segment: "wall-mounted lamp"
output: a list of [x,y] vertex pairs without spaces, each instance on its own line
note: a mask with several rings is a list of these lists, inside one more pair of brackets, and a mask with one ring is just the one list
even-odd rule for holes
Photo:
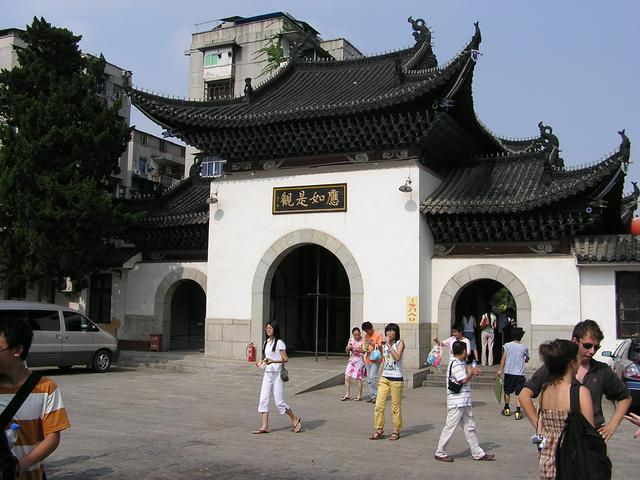
[[403,185],[399,187],[399,191],[406,193],[412,192],[412,188],[411,185],[412,181],[411,181],[410,177],[408,177],[404,184],[405,185]]
[[218,203],[218,193],[216,190],[216,192],[212,194],[207,198],[206,202],[209,204],[214,204]]

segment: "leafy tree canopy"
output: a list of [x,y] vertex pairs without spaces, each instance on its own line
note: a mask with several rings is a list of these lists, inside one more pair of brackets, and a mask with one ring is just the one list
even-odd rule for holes
[[124,119],[118,115],[119,102],[111,103],[102,95],[106,79],[105,59],[82,55],[78,45],[81,38],[66,29],[53,27],[42,18],[34,20],[21,37],[28,46],[16,49],[19,66],[11,70],[0,70],[0,281],[16,286],[47,280],[60,281],[66,276],[78,281],[97,267],[115,233],[125,218],[113,204],[109,188],[110,176],[119,172],[118,162],[130,137],[130,131]]

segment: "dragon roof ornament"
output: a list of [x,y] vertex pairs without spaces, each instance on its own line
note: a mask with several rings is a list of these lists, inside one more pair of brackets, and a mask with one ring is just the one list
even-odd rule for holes
[[411,16],[408,18],[408,22],[411,23],[413,31],[413,36],[416,42],[416,44],[421,43],[431,43],[431,31],[427,26],[425,21],[421,18],[414,20]]

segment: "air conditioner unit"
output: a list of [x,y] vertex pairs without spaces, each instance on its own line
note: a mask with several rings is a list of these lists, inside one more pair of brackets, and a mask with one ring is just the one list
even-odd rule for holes
[[74,291],[73,286],[73,284],[70,278],[71,277],[67,277],[63,278],[62,287],[64,287],[59,290],[64,293],[69,293]]

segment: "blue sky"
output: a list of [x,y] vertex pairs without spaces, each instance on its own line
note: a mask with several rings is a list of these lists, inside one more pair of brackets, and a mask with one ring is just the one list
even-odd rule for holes
[[[56,26],[63,26],[84,37],[80,45],[85,52],[104,54],[107,60],[133,72],[135,85],[170,95],[186,96],[189,58],[184,55],[198,23],[234,15],[249,16],[276,11],[285,11],[315,27],[324,38],[345,37],[366,55],[406,47],[413,43],[408,17],[424,18],[433,31],[434,49],[441,65],[455,55],[473,34],[473,23],[479,20],[483,38],[480,57],[474,76],[474,98],[477,115],[497,135],[509,137],[530,137],[538,135],[537,122],[543,121],[552,127],[559,138],[563,157],[568,166],[596,162],[619,146],[618,130],[625,128],[632,143],[632,158],[640,158],[634,147],[640,148],[638,77],[640,73],[640,2],[633,0],[596,1],[592,0],[396,0],[320,0],[316,1],[236,0],[232,2],[213,0],[156,1],[152,0],[0,0],[0,28],[23,27],[35,16],[43,16]],[[132,120],[137,127],[158,134],[160,129],[136,112]],[[640,165],[632,163],[625,191],[630,192],[629,180],[640,180]]]

